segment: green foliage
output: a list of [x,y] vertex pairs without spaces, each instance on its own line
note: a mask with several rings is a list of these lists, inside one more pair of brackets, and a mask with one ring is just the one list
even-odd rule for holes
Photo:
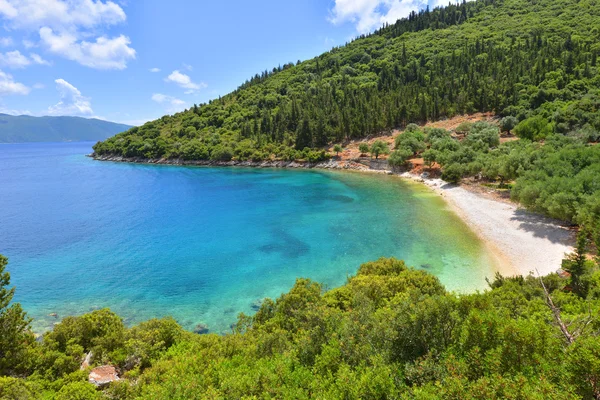
[[415,154],[409,149],[404,147],[397,150],[393,151],[388,159],[389,165],[396,167],[400,167],[406,164],[409,158],[410,158]]
[[585,298],[587,296],[588,288],[584,279],[584,277],[588,271],[587,255],[588,247],[588,233],[583,229],[578,232],[577,239],[577,244],[574,253],[570,254],[562,263],[562,268],[571,274],[571,284],[573,292],[581,297]]
[[335,146],[334,144],[333,150],[336,154],[336,156],[338,156],[340,152],[344,151],[343,150],[342,146],[338,144],[336,144]]
[[94,386],[88,383],[84,382],[72,382],[62,387],[58,392],[56,396],[56,400],[94,400],[102,398]]
[[18,303],[11,304],[14,294],[15,288],[7,288],[10,284],[10,275],[5,269],[8,264],[8,259],[0,254],[0,376],[18,373],[22,371],[26,365],[29,351],[34,341],[33,335],[30,331],[30,321]]
[[503,118],[502,118],[500,122],[500,127],[503,132],[506,132],[511,133],[512,130],[516,127],[519,122],[518,119],[512,116],[507,116]]
[[[419,122],[441,119],[474,112],[489,111],[505,116],[503,130],[514,124],[513,116],[522,121],[521,134],[532,139],[542,138],[552,133],[566,135],[577,134],[595,141],[599,136],[600,81],[598,77],[598,31],[600,12],[595,3],[574,1],[478,0],[420,12],[305,62],[287,64],[256,75],[230,94],[171,116],[166,116],[103,141],[94,147],[96,154],[132,157],[210,160],[249,159],[251,154],[237,154],[237,146],[244,141],[250,141],[252,149],[258,151],[256,159],[287,158],[300,156],[284,149],[324,148],[327,144],[359,139]],[[457,133],[470,133],[467,122],[456,129]],[[186,146],[192,139],[197,141],[192,147]]]
[[369,154],[370,152],[370,148],[368,144],[364,142],[363,142],[359,144],[359,150],[361,154]]
[[548,120],[541,116],[536,116],[527,119],[521,122],[514,128],[517,135],[521,138],[531,140],[543,140],[552,133],[552,128]]
[[[119,318],[105,310],[63,321],[33,351],[38,359],[75,360],[68,373],[56,374],[56,364],[35,363],[37,367],[17,377],[0,377],[0,397],[14,399],[44,398],[75,399],[270,398],[498,398],[557,399],[595,398],[600,374],[597,312],[600,308],[600,278],[593,276],[588,282],[590,290],[585,299],[569,292],[569,282],[554,275],[543,278],[544,283],[573,332],[580,332],[572,345],[562,339],[539,282],[535,277],[495,278],[487,292],[460,295],[446,291],[437,278],[426,272],[410,268],[403,262],[389,257],[362,264],[344,286],[325,292],[322,286],[308,279],[298,279],[289,292],[274,300],[266,299],[253,318],[241,315],[234,333],[227,335],[197,335],[184,332],[173,319],[152,320],[129,329],[121,327]],[[79,371],[81,356],[89,347],[101,352],[103,362],[118,366],[124,379],[99,392],[86,381],[88,371]]]
[[380,140],[376,140],[371,147],[370,152],[373,157],[374,155],[377,160],[380,155],[385,155],[390,153],[389,147],[388,144]]
[[462,178],[464,174],[464,169],[459,163],[455,163],[449,165],[443,169],[442,174],[442,179],[450,183],[455,183],[453,184],[459,183]]

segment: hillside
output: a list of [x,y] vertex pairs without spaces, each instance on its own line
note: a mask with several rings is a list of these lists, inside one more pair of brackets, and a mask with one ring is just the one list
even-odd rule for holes
[[104,140],[118,133],[128,130],[131,126],[95,119],[89,119],[77,117],[35,117],[23,115],[19,116],[0,114],[0,143],[52,142],[81,141],[99,141]]
[[600,51],[600,9],[596,0],[575,1],[480,0],[417,14],[310,60],[297,64],[287,64],[256,76],[229,95],[172,116],[166,116],[117,136],[96,146],[96,153],[135,157],[227,160],[231,159],[306,158],[300,151],[307,147],[320,148],[330,143],[360,138],[411,123],[442,119],[465,113],[492,111],[502,116],[511,115],[521,120],[538,114],[550,119],[556,132],[564,134],[585,127],[600,130],[600,120],[596,112],[600,100],[597,58]]

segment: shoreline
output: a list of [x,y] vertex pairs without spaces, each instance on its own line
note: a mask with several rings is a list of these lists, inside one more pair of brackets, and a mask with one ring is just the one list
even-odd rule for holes
[[308,169],[341,170],[392,175],[425,185],[443,198],[450,209],[464,221],[482,241],[491,255],[497,270],[504,276],[539,274],[543,276],[553,273],[560,269],[565,254],[573,251],[574,234],[560,222],[523,209],[516,204],[488,198],[479,193],[471,191],[462,186],[452,185],[440,179],[425,178],[408,172],[397,173],[389,170],[381,163],[375,169],[356,161],[342,161],[332,160],[315,163],[291,161],[231,161],[227,162],[171,160],[161,159],[157,160],[111,156],[97,156],[93,154],[88,155],[98,161],[121,162],[156,165],[226,167]]
[[575,234],[563,222],[523,209],[517,204],[486,197],[480,193],[471,191],[462,186],[450,184],[440,179],[427,179],[408,173],[402,173],[400,177],[422,183],[444,198],[450,209],[454,212],[472,229],[488,248],[496,260],[499,272],[504,276],[527,275],[531,274],[544,276],[557,272],[561,267],[561,263],[565,256],[574,250]]

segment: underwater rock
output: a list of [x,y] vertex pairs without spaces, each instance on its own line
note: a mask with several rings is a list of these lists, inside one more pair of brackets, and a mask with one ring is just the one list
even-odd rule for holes
[[194,333],[199,334],[207,334],[209,331],[208,325],[201,323],[197,325],[196,326],[193,331]]

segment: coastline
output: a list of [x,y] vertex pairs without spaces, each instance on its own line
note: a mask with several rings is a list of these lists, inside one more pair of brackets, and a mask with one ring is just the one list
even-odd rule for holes
[[532,274],[544,276],[558,271],[561,267],[561,263],[566,254],[574,251],[575,234],[561,222],[523,209],[516,204],[489,198],[460,186],[450,184],[440,179],[427,179],[408,173],[402,173],[403,178],[423,183],[443,197],[448,205],[477,235],[486,245],[498,262],[500,272],[503,276],[526,275]]
[[429,179],[408,172],[396,173],[389,170],[386,163],[379,163],[375,169],[356,161],[342,161],[332,160],[315,163],[291,161],[231,161],[227,162],[170,160],[163,159],[157,160],[108,156],[97,156],[91,153],[90,157],[100,161],[186,166],[273,168],[343,170],[394,175],[409,180],[423,184],[445,199],[446,204],[472,229],[487,247],[496,265],[498,271],[504,276],[539,274],[543,276],[556,272],[561,266],[561,262],[566,253],[573,251],[574,234],[560,222],[520,208],[517,204],[491,199],[469,190],[462,186],[452,185],[440,179]]

